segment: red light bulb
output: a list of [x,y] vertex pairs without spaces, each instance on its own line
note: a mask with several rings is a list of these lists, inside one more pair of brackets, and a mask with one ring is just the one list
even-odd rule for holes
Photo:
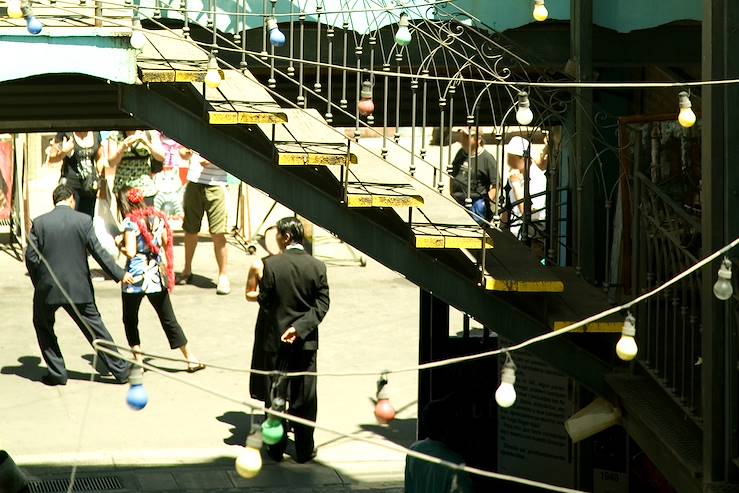
[[379,399],[376,404],[374,412],[376,418],[379,423],[383,424],[387,424],[394,420],[396,414],[395,410],[388,399]]

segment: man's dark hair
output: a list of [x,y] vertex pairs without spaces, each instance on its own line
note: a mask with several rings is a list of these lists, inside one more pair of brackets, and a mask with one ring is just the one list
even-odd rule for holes
[[304,237],[304,228],[301,221],[294,217],[285,217],[276,222],[277,229],[281,236],[285,237],[289,235],[292,243],[302,244]]
[[65,200],[74,195],[74,191],[68,185],[64,184],[60,184],[54,189],[52,197],[54,205],[55,205]]
[[422,411],[421,418],[429,438],[449,444],[451,428],[456,419],[452,403],[453,395],[448,395],[441,399],[433,400],[426,404]]

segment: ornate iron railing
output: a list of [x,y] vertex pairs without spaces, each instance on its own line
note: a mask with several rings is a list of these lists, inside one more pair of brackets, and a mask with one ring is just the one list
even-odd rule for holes
[[[637,306],[635,311],[642,367],[660,383],[689,416],[700,422],[701,414],[701,275],[699,271]],[[636,138],[634,149],[633,199],[632,238],[632,280],[634,294],[639,294],[658,286],[696,263],[700,247],[700,219],[686,211],[684,207],[674,200],[648,177],[639,171],[640,138]]]

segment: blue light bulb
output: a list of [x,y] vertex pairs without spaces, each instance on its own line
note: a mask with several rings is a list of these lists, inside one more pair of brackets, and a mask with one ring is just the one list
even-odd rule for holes
[[275,19],[269,19],[267,25],[268,29],[270,33],[269,37],[271,45],[275,47],[281,47],[285,45],[286,39],[285,35],[279,30],[277,22]]
[[127,403],[131,409],[138,411],[143,409],[147,405],[148,401],[148,394],[143,385],[139,384],[137,385],[132,385],[129,390],[127,396]]
[[27,28],[28,32],[34,35],[40,34],[43,28],[43,24],[34,16],[30,16],[26,18],[27,24]]
[[143,385],[143,368],[139,366],[135,366],[130,370],[129,380],[130,386],[126,400],[130,408],[137,411],[142,409],[148,404],[148,394]]

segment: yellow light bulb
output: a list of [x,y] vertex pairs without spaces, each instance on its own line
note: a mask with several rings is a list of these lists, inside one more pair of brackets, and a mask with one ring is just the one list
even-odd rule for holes
[[690,128],[695,124],[696,120],[696,116],[692,109],[692,104],[689,97],[689,93],[683,91],[678,94],[680,111],[678,117],[678,121],[681,126],[685,128]]
[[634,337],[636,332],[635,327],[635,318],[630,314],[626,317],[622,331],[622,336],[619,340],[616,346],[616,353],[619,358],[624,361],[629,361],[634,359],[638,352],[638,348]]
[[548,19],[548,10],[544,4],[544,0],[536,0],[535,5],[533,12],[533,16],[536,21],[542,22]]
[[242,478],[251,479],[258,475],[262,467],[262,460],[259,450],[251,447],[246,447],[242,453],[238,455],[235,464],[236,471]]
[[618,342],[616,346],[616,351],[619,358],[624,361],[629,361],[634,359],[638,351],[638,348],[634,338],[627,336],[622,336]]
[[21,2],[20,0],[9,0],[7,4],[7,11],[8,17],[14,19],[18,19],[23,17],[23,12]]
[[218,67],[217,61],[215,56],[211,55],[209,59],[208,64],[206,75],[204,80],[207,86],[211,88],[217,88],[220,84],[222,80]]
[[695,124],[696,120],[696,116],[691,108],[684,108],[680,110],[678,118],[679,123],[682,127],[689,128]]

